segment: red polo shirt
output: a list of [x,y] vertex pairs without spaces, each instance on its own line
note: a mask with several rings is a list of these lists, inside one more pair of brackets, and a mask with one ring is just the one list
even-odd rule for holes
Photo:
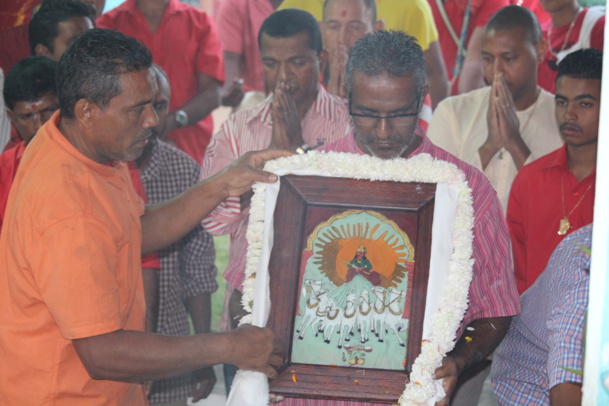
[[558,235],[560,221],[566,213],[571,226],[568,234],[592,222],[595,191],[596,170],[579,183],[570,171],[567,162],[567,146],[563,147],[532,162],[521,169],[515,179],[511,189],[507,212],[507,220],[510,231],[514,256],[514,263],[517,286],[520,294],[530,287],[545,268],[550,256],[565,235]]
[[[165,70],[169,78],[171,89],[170,111],[174,111],[182,106],[198,94],[197,74],[202,73],[224,82],[224,66],[221,44],[212,20],[207,14],[190,6],[181,3],[177,0],[170,0],[156,32],[152,32],[145,17],[137,7],[136,0],[128,0],[120,6],[102,15],[96,22],[97,27],[115,29],[140,40],[151,50],[154,61]],[[201,164],[206,147],[212,135],[213,125],[212,116],[208,116],[194,125],[173,131],[167,135],[181,149]]]

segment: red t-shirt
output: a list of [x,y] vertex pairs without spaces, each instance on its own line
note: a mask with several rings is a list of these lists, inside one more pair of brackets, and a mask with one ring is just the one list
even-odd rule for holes
[[[151,50],[154,61],[164,69],[169,78],[171,89],[170,111],[174,111],[185,104],[198,94],[197,74],[202,73],[224,82],[224,65],[221,45],[212,19],[203,12],[176,0],[170,0],[156,32],[152,32],[145,17],[137,7],[136,0],[128,0],[120,6],[102,15],[95,23],[98,27],[115,29],[140,40]],[[213,121],[211,115],[193,125],[173,131],[167,135],[181,149],[190,155],[200,164],[213,130]]]
[[22,141],[14,147],[0,154],[0,232],[1,230],[5,213],[6,205],[10,189],[14,179],[26,146],[24,142]]
[[507,220],[511,236],[514,258],[514,267],[517,285],[520,294],[530,287],[545,268],[552,253],[566,235],[558,235],[560,222],[566,214],[571,225],[570,233],[592,222],[595,191],[596,170],[579,183],[570,171],[567,162],[567,146],[563,147],[532,162],[521,169],[513,182],[508,203]]
[[[431,7],[438,32],[443,57],[446,67],[449,80],[453,79],[453,70],[456,64],[458,47],[450,33],[441,15],[435,0],[428,0]],[[479,0],[470,0],[470,14],[465,43],[466,49],[473,30],[477,27],[483,27],[493,14],[503,7],[509,5],[509,0],[495,0],[491,1]],[[457,36],[460,37],[461,33],[468,0],[446,0],[443,4],[447,15]],[[456,80],[452,87],[452,95],[457,94],[457,88],[458,84]]]
[[28,30],[29,24],[17,25],[19,26],[5,28],[0,33],[0,68],[2,68],[6,76],[9,70],[19,61],[31,55]]
[[[604,33],[605,17],[603,12],[603,16],[594,21],[589,21],[585,18],[592,9],[584,9],[579,13],[571,30],[571,23],[561,27],[552,27],[551,37],[548,41],[548,31],[552,25],[551,20],[542,26],[543,36],[548,42],[548,46],[544,55],[544,60],[538,65],[538,84],[543,88],[552,93],[555,93],[555,82],[557,74],[555,67],[558,59],[554,56],[564,50],[569,50],[569,53],[582,48],[581,43],[585,38],[580,36],[585,21],[588,26],[588,24],[593,24],[588,36],[589,40],[589,47],[602,50],[604,45]],[[592,12],[598,12],[596,8]],[[569,37],[565,40],[569,32]]]

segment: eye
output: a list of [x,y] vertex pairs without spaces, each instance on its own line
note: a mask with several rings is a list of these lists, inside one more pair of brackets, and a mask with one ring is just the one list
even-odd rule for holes
[[305,59],[299,58],[297,59],[295,59],[291,62],[293,66],[297,67],[301,67],[301,66],[305,65],[306,61]]
[[490,63],[492,60],[492,58],[486,55],[483,55],[482,57],[482,61],[486,63]]
[[585,101],[581,101],[579,105],[583,108],[590,108],[594,106],[594,104],[590,102]]
[[329,30],[339,30],[340,28],[340,24],[336,22],[327,22],[329,23],[325,23],[325,28]]
[[555,106],[558,107],[565,107],[567,104],[566,100],[560,99],[555,99]]
[[276,61],[270,60],[263,60],[264,67],[268,69],[272,69],[276,67],[277,64]]

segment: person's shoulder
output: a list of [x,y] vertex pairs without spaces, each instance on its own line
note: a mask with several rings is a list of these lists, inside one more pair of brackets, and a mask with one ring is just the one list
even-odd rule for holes
[[525,175],[542,171],[557,162],[557,160],[562,152],[564,146],[561,147],[547,154],[542,156],[535,160],[523,166],[520,170],[518,176],[522,173]]
[[163,161],[167,161],[176,165],[182,166],[191,170],[199,171],[200,169],[196,161],[187,154],[173,145],[161,140],[157,140],[158,153]]
[[95,21],[95,26],[103,28],[121,16],[130,14],[133,12],[133,8],[129,2],[130,1],[125,1],[125,2],[114,8],[104,13]]
[[472,90],[472,91],[465,93],[448,97],[440,102],[436,110],[448,110],[458,112],[467,115],[476,115],[481,107],[486,107],[488,104],[488,100],[490,92],[490,86],[486,86],[481,88]]

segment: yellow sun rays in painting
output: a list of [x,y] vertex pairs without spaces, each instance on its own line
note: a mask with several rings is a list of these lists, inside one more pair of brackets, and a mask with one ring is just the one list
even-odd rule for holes
[[365,247],[367,259],[373,264],[373,270],[381,275],[381,286],[386,287],[396,286],[404,277],[408,269],[406,263],[413,263],[415,258],[414,249],[407,234],[399,228],[397,224],[378,212],[367,210],[347,210],[318,225],[307,239],[307,250],[314,252],[312,263],[337,286],[345,282],[348,268],[347,264],[353,259],[355,254],[361,246]]

